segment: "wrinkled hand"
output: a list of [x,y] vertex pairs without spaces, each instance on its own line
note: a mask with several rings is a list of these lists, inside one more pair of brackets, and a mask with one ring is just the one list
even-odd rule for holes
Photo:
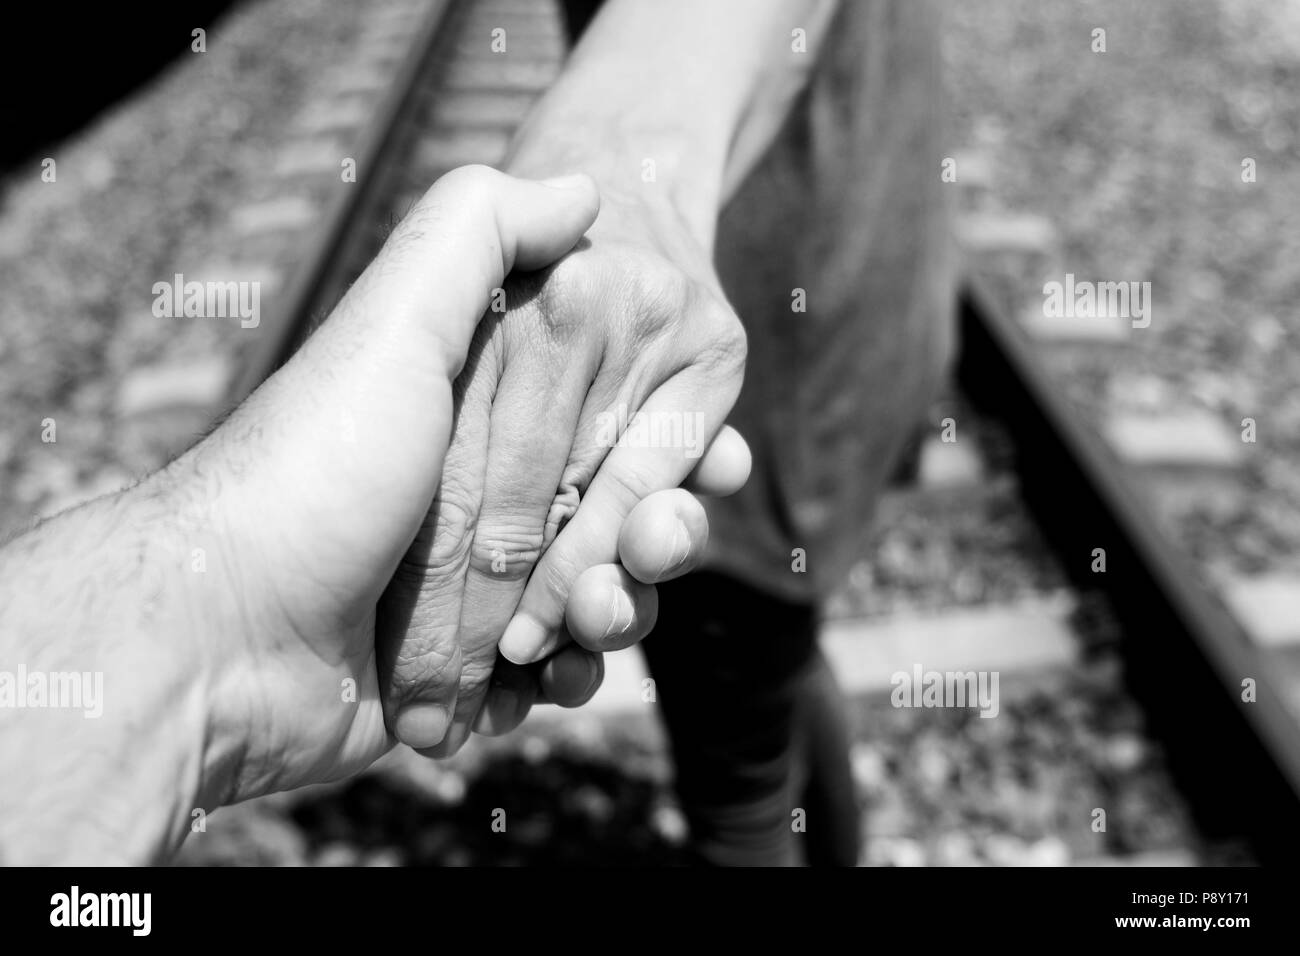
[[344,776],[365,766],[392,745],[381,705],[375,655],[375,607],[434,501],[453,425],[453,386],[493,291],[513,268],[536,270],[572,249],[597,214],[599,196],[585,177],[551,186],[524,181],[481,167],[466,167],[444,176],[409,214],[334,312],[297,354],[206,440],[168,469],[165,482],[178,500],[180,552],[211,540],[208,574],[186,576],[196,617],[192,628],[204,683],[221,698],[222,736],[248,742],[240,754],[233,799]]
[[748,475],[749,453],[738,434],[722,425],[740,390],[746,348],[743,328],[723,296],[707,255],[669,208],[604,199],[600,218],[577,248],[547,272],[508,281],[505,313],[487,316],[475,336],[468,363],[456,383],[456,426],[436,501],[379,608],[380,673],[390,725],[399,739],[434,757],[456,752],[473,730],[497,734],[515,727],[538,698],[572,706],[592,696],[603,674],[598,652],[627,646],[649,633],[657,610],[652,584],[687,572],[702,556],[708,529],[701,506],[680,484],[710,495],[736,491]]

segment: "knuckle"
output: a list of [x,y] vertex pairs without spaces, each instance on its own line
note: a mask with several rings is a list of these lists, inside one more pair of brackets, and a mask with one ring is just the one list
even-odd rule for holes
[[517,520],[483,519],[478,522],[468,559],[470,569],[492,578],[504,581],[518,581],[526,579],[540,558],[544,534],[542,528],[532,528]]
[[449,171],[432,184],[403,221],[404,229],[422,232],[450,213],[467,215],[482,209],[483,203],[490,200],[491,181],[488,175],[491,171],[486,167],[479,165],[465,165]]
[[732,309],[711,295],[698,309],[701,329],[705,336],[706,343],[700,353],[700,361],[712,369],[724,373],[734,373],[743,372],[748,353],[747,334],[743,325]]
[[490,200],[494,189],[498,182],[500,174],[484,164],[469,164],[453,169],[440,178],[437,185],[445,189],[459,200],[475,206],[479,203]]
[[584,307],[597,293],[585,254],[579,251],[566,256],[545,272],[511,277],[507,286],[514,308],[525,308],[531,320],[529,324],[532,335],[541,335],[546,341],[567,342],[590,330],[591,324],[588,320],[589,309]]
[[492,222],[501,184],[501,174],[483,165],[473,164],[456,168],[445,174],[434,183],[403,221],[403,230],[416,237],[442,232],[450,225],[464,229],[480,229],[483,222]]
[[638,328],[650,333],[677,327],[685,314],[691,297],[692,282],[682,271],[667,261],[656,257],[642,260],[640,267],[631,271],[628,287],[629,294],[636,307],[631,313]]
[[417,540],[424,555],[424,569],[426,578],[436,579],[463,569],[467,560],[477,521],[477,508],[466,495],[445,484],[434,503],[434,521],[423,526]]
[[601,247],[599,251],[573,255],[556,267],[555,276],[565,280],[554,292],[561,302],[601,300],[607,313],[623,322],[629,330],[647,336],[678,325],[690,300],[692,281],[683,271],[663,256],[640,245],[615,242]]

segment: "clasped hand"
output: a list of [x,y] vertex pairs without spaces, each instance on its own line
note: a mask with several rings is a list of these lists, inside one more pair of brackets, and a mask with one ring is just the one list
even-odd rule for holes
[[[242,600],[210,623],[239,634],[250,653],[229,658],[245,675],[216,682],[247,697],[236,704],[266,730],[250,738],[237,791],[258,793],[352,773],[399,740],[435,757],[454,753],[474,730],[495,734],[515,727],[537,700],[573,706],[589,700],[604,674],[599,653],[640,641],[656,620],[655,583],[686,573],[700,561],[708,535],[704,508],[689,490],[725,495],[748,476],[749,451],[723,421],[738,393],[744,356],[743,332],[713,282],[689,276],[649,244],[591,230],[601,203],[593,182],[581,176],[535,184],[478,166],[444,176],[400,225],[380,255],[303,349],[208,440],[173,468],[181,476],[239,475],[240,479],[197,495],[224,525],[229,569]],[[638,416],[690,416],[700,431],[687,442],[663,441],[673,428],[645,430],[662,440],[610,442],[609,416]],[[352,678],[358,688],[356,703],[340,704],[339,683]],[[504,282],[507,309],[492,310]]]
[[[586,176],[534,183],[481,167],[464,167],[436,182],[329,317],[292,359],[191,451],[135,486],[56,516],[0,548],[0,658],[32,672],[101,674],[104,697],[95,717],[56,708],[14,710],[0,724],[0,857],[32,862],[136,862],[161,859],[184,839],[193,811],[356,773],[400,741],[436,757],[454,752],[474,730],[498,734],[514,727],[537,700],[575,706],[593,695],[603,673],[599,653],[636,642],[655,624],[655,583],[688,572],[703,557],[708,523],[695,491],[718,494],[738,489],[749,472],[749,450],[723,423],[739,389],[745,337],[706,270],[693,271],[646,237],[672,237],[673,229],[636,232],[637,215],[596,220],[601,198]],[[691,431],[636,427],[637,414],[691,422]],[[490,308],[504,284],[508,309]]]

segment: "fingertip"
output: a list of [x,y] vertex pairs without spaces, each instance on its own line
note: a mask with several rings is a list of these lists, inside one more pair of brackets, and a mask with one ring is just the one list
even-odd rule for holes
[[708,521],[703,505],[694,495],[683,489],[669,489],[652,494],[637,504],[629,514],[620,530],[618,543],[619,559],[626,571],[636,580],[649,584],[667,581],[693,570],[702,559],[708,543]]
[[571,590],[566,608],[566,627],[575,642],[593,652],[616,650],[637,642],[652,629],[657,618],[658,605],[657,592],[653,586],[640,582],[618,565],[606,564],[590,568],[577,578]]
[[400,742],[418,750],[434,747],[443,741],[451,722],[451,715],[447,708],[437,704],[425,703],[418,703],[405,706],[397,714],[393,723],[393,735]]
[[524,270],[539,269],[551,264],[573,248],[594,222],[599,212],[600,204],[599,190],[589,175],[579,173],[543,180],[513,180],[520,191],[505,214],[513,229],[515,252],[514,267]]
[[444,759],[454,755],[463,747],[468,740],[472,732],[470,720],[453,722],[448,730],[441,740],[433,746],[415,749],[423,756],[435,759]]
[[[484,736],[500,736],[510,732],[521,724],[529,711],[537,696],[537,684],[529,673],[520,669],[517,676],[503,681],[494,681],[489,689],[482,705],[472,724],[473,731]],[[503,670],[509,666],[498,663],[498,668]]]
[[732,426],[723,426],[686,480],[684,486],[700,494],[718,497],[734,494],[742,488],[748,479],[752,466],[752,453],[745,439]]
[[604,662],[602,654],[589,652],[571,645],[548,660],[540,672],[539,683],[542,697],[551,703],[568,708],[578,707],[590,701],[602,684],[604,675]]
[[557,638],[553,630],[527,613],[517,613],[508,623],[498,645],[498,652],[514,665],[527,665],[540,661],[554,648]]

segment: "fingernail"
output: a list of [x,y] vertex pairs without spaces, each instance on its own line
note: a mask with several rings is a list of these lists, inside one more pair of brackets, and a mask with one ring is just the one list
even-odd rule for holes
[[625,633],[632,624],[635,616],[635,608],[631,599],[622,588],[615,587],[611,597],[610,620],[604,633],[606,638]]
[[394,721],[393,734],[400,742],[418,750],[435,746],[444,739],[450,723],[450,712],[444,707],[438,704],[419,703],[406,706],[399,711]]
[[548,650],[551,642],[551,633],[542,624],[529,616],[521,614],[511,619],[499,643],[498,649],[501,654],[513,663],[522,665],[533,663],[543,658]]
[[538,180],[543,184],[554,188],[563,189],[573,189],[582,187],[586,185],[587,177],[580,174],[569,174],[562,176],[554,177]]
[[673,530],[673,536],[669,550],[669,554],[659,572],[661,576],[681,566],[689,558],[691,543],[690,534],[684,523],[678,519]]

